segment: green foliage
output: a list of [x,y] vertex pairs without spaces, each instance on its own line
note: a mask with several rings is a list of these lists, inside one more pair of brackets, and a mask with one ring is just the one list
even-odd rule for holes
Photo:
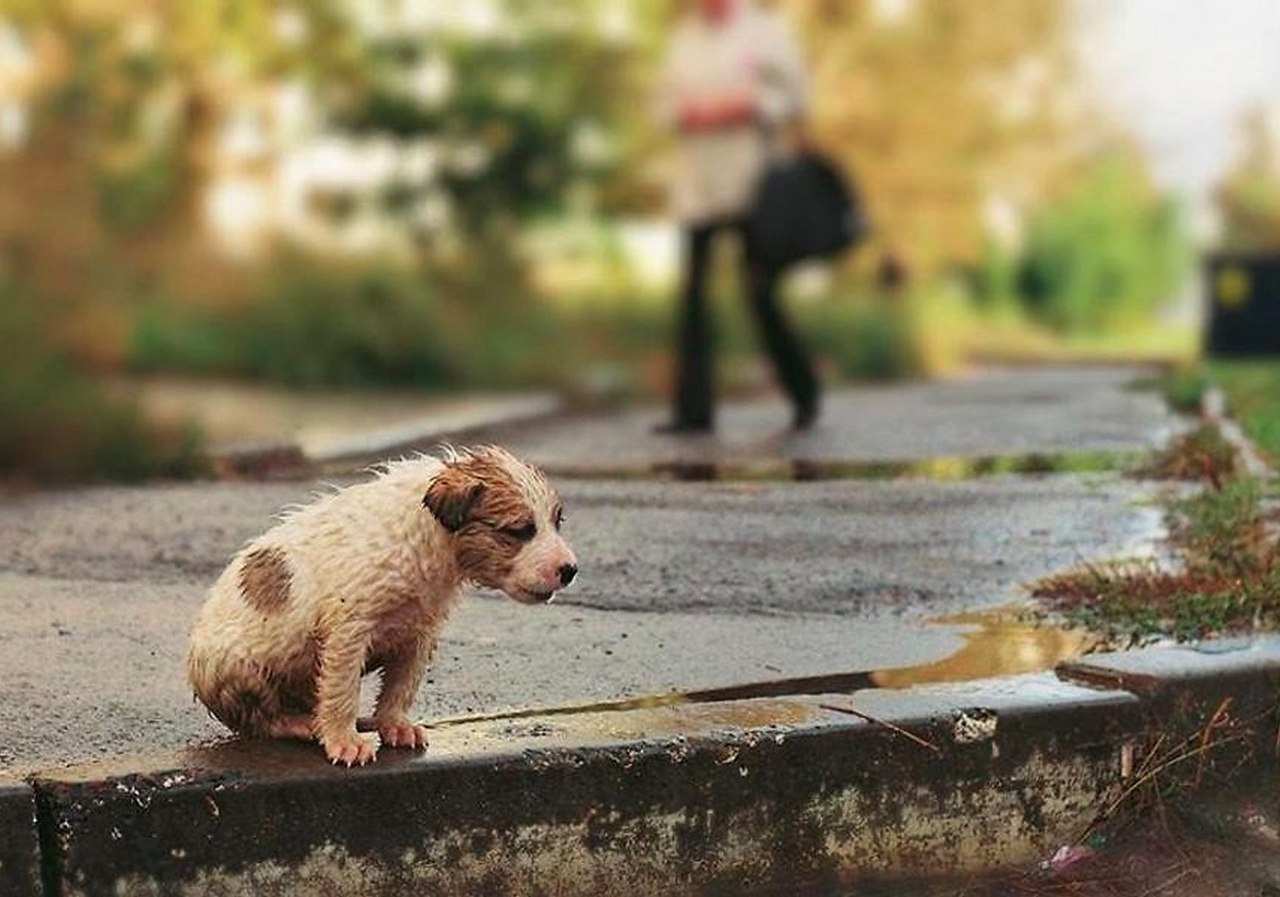
[[[612,41],[601,34],[597,24],[607,6],[595,0],[571,0],[551,6],[512,0],[497,0],[495,14],[504,35],[438,33],[371,37],[360,44],[358,91],[334,109],[334,124],[346,133],[388,135],[407,143],[425,139],[441,151],[441,166],[433,177],[399,180],[383,196],[383,208],[415,229],[413,211],[419,201],[444,197],[456,214],[454,224],[469,236],[498,235],[489,252],[510,248],[503,231],[513,224],[596,196],[630,177],[627,148],[636,138],[636,106],[626,101],[640,88],[636,75],[640,55],[635,41]],[[422,82],[438,84],[423,91]]]
[[[675,296],[605,295],[557,306],[535,295],[516,268],[426,276],[401,267],[311,265],[290,261],[244,307],[194,311],[171,304],[155,303],[139,313],[129,346],[129,366],[136,371],[259,378],[288,384],[409,385],[433,389],[454,386],[503,388],[576,386],[579,374],[607,367],[630,384],[654,387],[653,368],[668,363],[675,344]],[[842,291],[794,308],[800,337],[845,380],[888,380],[916,374],[922,369],[910,309]],[[718,278],[713,304],[716,352],[725,369],[725,386],[732,388],[741,362],[759,351],[758,339],[734,278]]]
[[133,408],[110,399],[55,349],[47,334],[47,324],[35,311],[35,304],[18,295],[12,285],[0,284],[0,344],[6,348],[0,355],[0,476],[49,481],[97,479],[134,480],[149,476],[190,476],[200,472],[199,433],[189,428],[176,433],[161,432],[147,425]]
[[243,310],[183,314],[157,305],[139,316],[130,348],[131,366],[140,371],[180,370],[192,373],[247,376],[294,384],[363,384],[386,383],[439,386],[454,380],[454,361],[432,296],[421,283],[391,268],[330,269],[288,262]]
[[1262,452],[1273,460],[1280,459],[1280,362],[1260,359],[1241,361],[1211,361],[1203,364],[1181,367],[1163,377],[1159,385],[1167,400],[1174,409],[1187,413],[1197,413],[1204,392],[1213,384],[1221,389],[1225,397],[1228,412],[1237,420]]
[[162,149],[147,155],[140,163],[122,171],[99,171],[97,178],[98,197],[101,214],[105,223],[122,231],[136,230],[156,221],[177,191],[179,161],[171,150]]
[[1221,489],[1207,489],[1192,497],[1174,503],[1173,508],[1176,534],[1185,551],[1195,563],[1227,576],[1246,577],[1256,573],[1259,564],[1272,559],[1258,552],[1261,524],[1261,487],[1254,478],[1241,478],[1228,483]]
[[1074,621],[1096,628],[1141,636],[1160,632],[1181,638],[1196,638],[1215,633],[1260,627],[1271,628],[1280,623],[1280,547],[1264,525],[1261,488],[1255,479],[1242,478],[1173,503],[1170,510],[1174,540],[1181,554],[1177,568],[1149,561],[1090,566],[1051,577],[1035,585],[1034,594],[1052,601]]
[[[1144,188],[1136,162],[1124,155],[1111,155],[1097,162],[1074,190],[1032,216],[1018,266],[1017,289],[1020,300],[1032,316],[1058,330],[1071,333],[1097,333],[1113,327],[1149,320],[1175,287],[1188,259],[1177,206]],[[999,272],[991,272],[986,279],[999,284]]]
[[1241,610],[1250,610],[1248,596],[1244,591],[1228,591],[1205,593],[1195,592],[1177,595],[1172,602],[1171,615],[1173,622],[1173,634],[1180,640],[1199,638],[1209,633],[1222,632],[1238,617]]
[[828,298],[815,306],[803,310],[800,316],[805,337],[817,353],[832,363],[841,377],[852,380],[893,380],[919,373],[921,361],[917,352],[912,324],[905,308],[866,297],[837,296]]
[[1280,361],[1259,360],[1228,362],[1212,361],[1207,368],[1208,377],[1224,391],[1229,412],[1237,419],[1260,450],[1274,462],[1280,461]]
[[1203,369],[1195,366],[1181,366],[1167,374],[1160,382],[1160,389],[1169,405],[1176,411],[1187,414],[1199,413],[1204,395],[1209,386],[1209,379]]
[[982,261],[974,272],[973,293],[985,312],[996,314],[1005,314],[1017,310],[1019,299],[1019,258],[992,239],[985,243]]

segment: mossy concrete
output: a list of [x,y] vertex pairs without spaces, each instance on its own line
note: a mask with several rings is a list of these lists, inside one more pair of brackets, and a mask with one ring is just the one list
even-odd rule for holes
[[[1044,675],[960,686],[816,698],[767,699],[452,725],[433,734],[433,747],[421,757],[387,750],[371,768],[348,770],[329,767],[313,745],[235,743],[155,758],[146,766],[75,768],[37,780],[51,863],[63,895],[166,894],[194,895],[323,893],[338,895],[405,893],[564,895],[739,893],[759,888],[831,883],[897,871],[952,872],[1026,860],[1076,834],[1121,782],[1121,745],[1138,733],[1138,699],[1125,693],[1080,688]],[[852,701],[859,712],[889,725],[829,708]]]
[[[384,751],[374,766],[352,770],[331,768],[314,745],[234,741],[146,757],[48,771],[34,779],[45,895],[234,895],[438,893],[454,895],[673,895],[829,892],[867,882],[971,872],[1032,861],[1077,838],[1134,783],[1145,747],[1217,726],[1224,706],[1249,721],[1254,745],[1274,745],[1280,676],[1280,637],[1262,637],[1091,657],[1047,673],[897,690],[675,703],[438,723],[426,754]],[[7,893],[38,895],[29,788],[15,783],[0,790],[7,841]]]

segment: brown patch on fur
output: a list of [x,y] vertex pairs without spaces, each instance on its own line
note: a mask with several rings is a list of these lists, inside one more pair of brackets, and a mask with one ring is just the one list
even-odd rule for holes
[[516,558],[526,544],[505,536],[497,531],[479,526],[470,529],[458,543],[457,558],[459,568],[466,579],[481,585],[497,588],[510,573]]
[[452,465],[447,467],[434,479],[424,495],[423,504],[447,531],[456,532],[468,521],[474,508],[487,488],[487,484],[458,465]]
[[[533,510],[501,459],[481,453],[466,457],[450,465],[435,482],[439,482],[447,476],[456,483],[460,477],[466,482],[480,487],[468,507],[466,517],[454,531],[457,537],[456,554],[459,567],[466,578],[482,585],[497,587],[510,572],[516,557],[528,542],[512,536],[510,531],[535,521]],[[534,469],[534,474],[541,478],[542,474]]]
[[289,601],[292,576],[285,553],[281,549],[273,547],[257,548],[246,556],[241,566],[239,578],[240,591],[246,602],[258,611],[269,614],[280,611]]

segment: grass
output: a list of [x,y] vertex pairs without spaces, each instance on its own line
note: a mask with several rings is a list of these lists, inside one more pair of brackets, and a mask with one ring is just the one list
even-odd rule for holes
[[[133,327],[128,363],[133,370],[252,378],[298,385],[400,385],[431,389],[549,387],[575,391],[583,379],[606,379],[623,397],[651,397],[668,393],[677,314],[675,285],[657,288],[623,278],[552,295],[540,293],[537,279],[518,267],[497,265],[480,271],[420,270],[403,263],[365,261],[359,263],[283,257],[243,305],[198,309],[173,301],[143,309]],[[1056,335],[1015,308],[983,309],[958,285],[943,281],[924,284],[890,299],[855,278],[845,276],[806,294],[802,278],[789,282],[793,293],[783,300],[803,341],[811,347],[829,380],[882,381],[949,373],[971,361],[1085,361],[1181,356],[1181,333],[1155,329],[1083,338]],[[719,382],[729,392],[759,384],[759,343],[731,258],[721,258],[710,288]]]
[[1280,551],[1263,504],[1263,491],[1256,479],[1219,477],[1218,483],[1191,497],[1172,502],[1170,509],[1172,539],[1180,555],[1176,568],[1150,560],[1089,565],[1041,580],[1033,588],[1033,593],[1072,621],[1118,636],[1143,637],[1159,633],[1186,640],[1214,634],[1275,627],[1280,623]]
[[1198,413],[1204,393],[1212,386],[1218,387],[1224,395],[1228,412],[1237,420],[1262,452],[1274,463],[1280,461],[1280,360],[1255,359],[1234,361],[1212,360],[1191,365],[1180,365],[1158,380],[1158,386],[1171,407],[1180,412],[1191,414]]
[[317,265],[296,265],[276,274],[244,307],[216,311],[179,311],[175,307],[153,306],[143,310],[135,323],[130,350],[130,366],[139,371],[180,371],[187,374],[240,376],[298,385],[391,383],[430,386],[450,382],[454,362],[434,296],[396,273],[379,267],[348,271]]
[[1273,463],[1280,463],[1280,359],[1241,361],[1212,361],[1207,364],[1205,375],[1223,391],[1229,413],[1237,420],[1262,453]]
[[1188,433],[1177,436],[1166,449],[1157,453],[1154,458],[1139,470],[1139,474],[1160,479],[1206,481],[1213,485],[1220,486],[1224,480],[1241,473],[1239,461],[1233,448],[1224,438],[1216,426],[1204,424]]
[[1157,384],[1171,408],[1180,413],[1187,414],[1199,414],[1203,397],[1210,385],[1209,377],[1202,367],[1182,365],[1176,368],[1159,380]]
[[[1190,497],[1172,501],[1168,510],[1173,544],[1178,554],[1176,567],[1151,561],[1090,565],[1044,579],[1033,586],[1033,593],[1075,622],[1119,636],[1141,638],[1160,633],[1185,640],[1225,632],[1280,628],[1280,548],[1277,544],[1276,515],[1262,484],[1244,475],[1238,457],[1215,426],[1206,424],[1177,439],[1142,471],[1145,475],[1200,482],[1205,489]],[[1213,384],[1223,389],[1228,409],[1271,460],[1280,459],[1280,361],[1214,362],[1197,367],[1175,369],[1158,384],[1172,408],[1189,413],[1199,410],[1204,392]]]
[[921,373],[927,367],[918,338],[919,329],[909,308],[896,307],[867,297],[831,297],[811,308],[800,310],[799,323],[805,338],[817,355],[827,360],[840,379],[858,381],[884,381],[904,379]]

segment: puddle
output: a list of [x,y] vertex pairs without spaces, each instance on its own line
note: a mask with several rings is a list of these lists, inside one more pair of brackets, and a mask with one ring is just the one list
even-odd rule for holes
[[1137,469],[1147,457],[1143,452],[1108,451],[1054,453],[1034,453],[968,457],[952,456],[912,460],[861,461],[779,460],[752,462],[680,461],[657,463],[649,466],[599,467],[549,466],[548,471],[560,477],[576,479],[652,480],[688,482],[704,482],[720,480],[798,482],[841,480],[883,481],[909,479],[951,482],[1001,475],[1038,475],[1060,473],[1122,472]]
[[875,671],[870,675],[877,688],[903,688],[919,684],[960,681],[1043,671],[1095,649],[1104,643],[1101,637],[1085,629],[1070,629],[1028,621],[1014,609],[966,613],[930,619],[932,623],[976,627],[964,635],[965,643],[958,651],[934,663]]
[[1017,609],[1008,607],[933,618],[927,622],[940,625],[973,627],[962,635],[964,643],[957,651],[933,663],[887,669],[768,680],[723,687],[549,708],[537,708],[441,720],[428,724],[435,730],[465,724],[593,713],[630,711],[755,699],[849,693],[875,688],[898,689],[922,684],[964,681],[1048,670],[1062,662],[1082,655],[1104,644],[1102,637],[1083,629],[1070,629],[1028,620]]

